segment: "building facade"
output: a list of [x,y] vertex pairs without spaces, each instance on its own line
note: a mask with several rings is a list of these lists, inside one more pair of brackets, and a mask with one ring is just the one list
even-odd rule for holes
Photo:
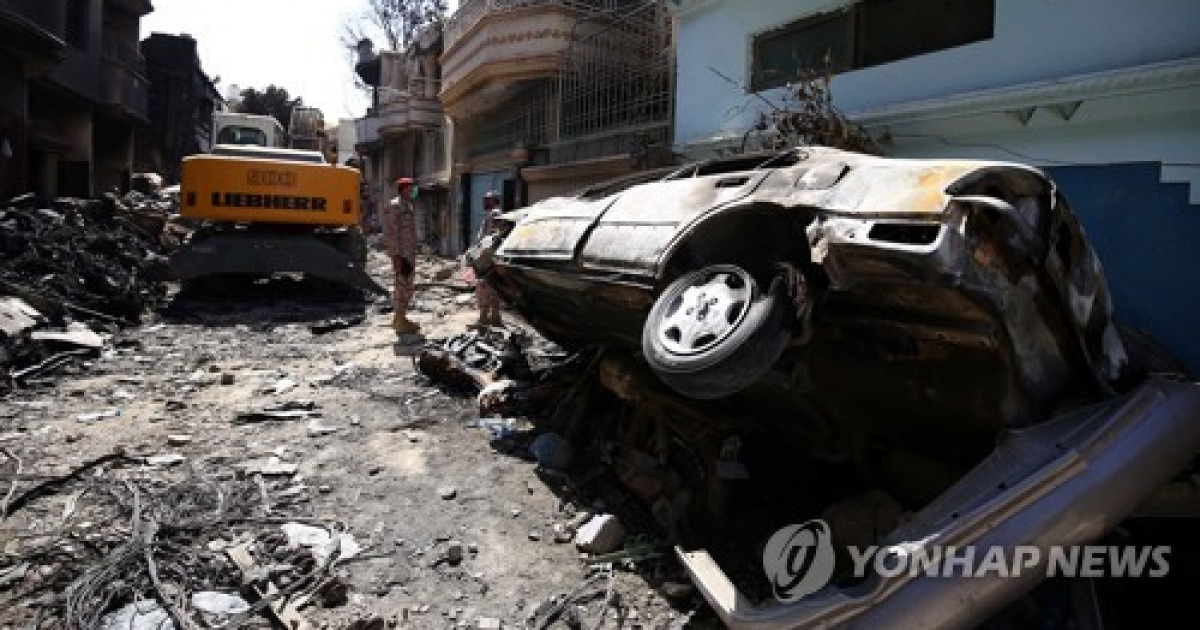
[[30,191],[45,196],[91,196],[104,191],[127,188],[133,168],[135,130],[147,123],[148,88],[143,59],[138,50],[139,18],[153,10],[149,0],[0,0],[0,199]]
[[179,183],[182,158],[192,154],[208,152],[214,142],[213,113],[222,109],[223,100],[210,79],[203,71],[198,54],[196,41],[191,36],[153,33],[141,42],[141,52],[145,59],[149,84],[149,125],[147,132],[138,136],[136,158],[137,171],[159,173],[168,184]]
[[437,95],[441,85],[438,58],[441,52],[442,33],[440,23],[424,30],[406,51],[361,52],[357,71],[373,91],[373,104],[366,116],[355,122],[355,145],[367,187],[368,208],[378,209],[396,194],[395,181],[402,177],[412,178],[418,186],[419,232],[422,241],[439,253],[452,254],[460,252],[458,239],[453,238],[448,145],[449,129]]
[[502,196],[502,207],[509,209],[581,188],[585,185],[669,162],[673,45],[669,17],[660,2],[633,0],[464,0],[445,26],[440,98],[453,127],[455,230],[464,245],[474,239],[481,223],[483,194],[493,190]]
[[357,142],[357,124],[355,119],[349,118],[340,119],[332,135],[334,139],[331,147],[335,154],[335,163],[341,165],[357,163],[357,153],[355,149]]
[[804,72],[829,67],[835,104],[873,136],[885,154],[912,157],[961,157],[1014,161],[1041,166],[1062,186],[1105,265],[1119,321],[1152,335],[1200,375],[1200,340],[1189,327],[1200,315],[1200,272],[1194,243],[1200,240],[1200,66],[1200,4],[1189,0],[958,0],[952,3],[939,0],[667,0],[676,18],[679,64],[675,137],[677,150],[696,158],[740,150],[761,113],[787,107],[788,82]]

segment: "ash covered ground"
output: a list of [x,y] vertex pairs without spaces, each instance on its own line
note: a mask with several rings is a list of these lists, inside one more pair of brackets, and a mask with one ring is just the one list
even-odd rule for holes
[[[0,440],[5,519],[0,525],[0,627],[243,627],[382,628],[503,627],[664,628],[713,626],[696,594],[669,558],[669,549],[631,526],[612,555],[580,553],[574,531],[605,510],[603,499],[575,491],[567,478],[543,469],[525,446],[498,439],[497,426],[483,423],[474,393],[440,386],[417,370],[415,358],[425,343],[461,334],[476,317],[472,295],[458,279],[456,262],[424,257],[414,318],[424,325],[424,338],[396,340],[386,302],[286,279],[230,285],[218,295],[180,293],[172,285],[163,301],[134,326],[98,328],[106,343],[96,352],[54,365],[1,393]],[[391,284],[382,255],[373,254],[371,272],[385,287]],[[533,337],[510,315],[509,330]]]

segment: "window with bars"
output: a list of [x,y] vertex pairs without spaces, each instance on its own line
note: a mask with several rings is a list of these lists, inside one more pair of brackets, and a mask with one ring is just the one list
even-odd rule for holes
[[661,3],[638,0],[602,0],[614,10],[579,19],[571,45],[562,53],[556,77],[526,82],[469,130],[468,154],[476,156],[523,147],[541,147],[537,163],[555,163],[634,152],[648,144],[666,144],[669,133],[673,84],[673,47],[670,17]]
[[669,120],[671,96],[672,45],[669,16],[660,3],[640,3],[627,12],[614,15],[608,23],[602,24],[590,35],[574,42],[564,54],[564,63],[559,80],[561,96],[560,139],[584,137],[616,130],[665,123]]

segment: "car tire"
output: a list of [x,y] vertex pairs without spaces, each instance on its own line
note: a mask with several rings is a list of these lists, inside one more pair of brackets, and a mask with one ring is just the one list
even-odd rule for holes
[[736,265],[720,264],[707,266],[679,277],[661,293],[651,310],[643,327],[642,344],[645,360],[659,378],[673,390],[691,399],[714,399],[726,397],[745,389],[764,375],[781,355],[790,338],[789,326],[795,306],[789,299],[781,278],[773,278],[765,292],[750,273]]

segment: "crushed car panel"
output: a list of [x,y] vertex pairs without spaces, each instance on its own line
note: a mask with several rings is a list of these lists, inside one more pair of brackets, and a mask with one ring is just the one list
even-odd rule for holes
[[[714,610],[730,628],[782,629],[799,627],[924,628],[974,627],[1043,579],[1051,548],[1091,543],[1127,516],[1190,461],[1200,447],[1200,385],[1153,379],[1125,397],[1005,435],[994,453],[938,498],[886,536],[881,552],[933,559],[928,570],[899,572],[890,576],[870,575],[864,583],[846,587],[830,586],[792,603],[757,607],[745,597],[706,551],[677,549],[677,555]],[[941,550],[973,548],[981,554],[995,546],[1011,550],[1019,546],[1039,549],[1038,559],[1015,575],[1008,573],[977,577],[955,576]]]

